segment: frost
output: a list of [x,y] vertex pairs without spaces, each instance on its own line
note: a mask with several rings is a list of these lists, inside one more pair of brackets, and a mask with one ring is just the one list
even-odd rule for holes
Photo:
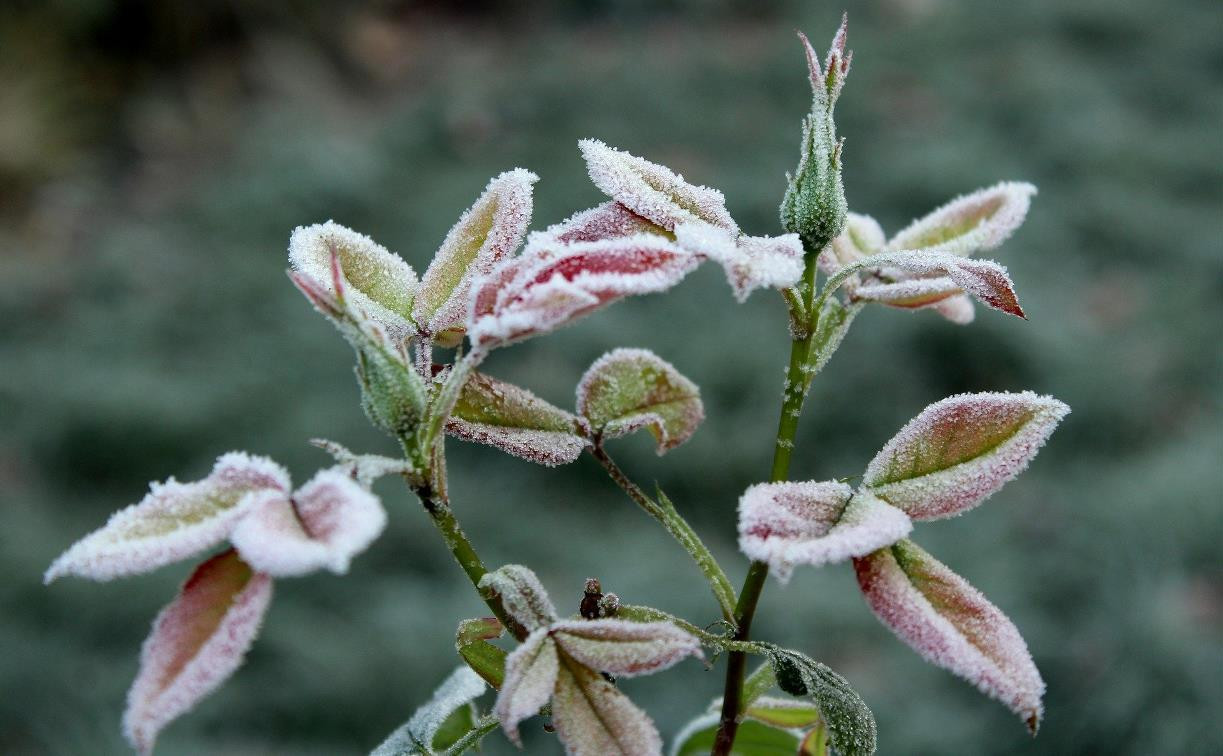
[[258,631],[272,594],[272,581],[266,576],[255,573],[231,549],[199,565],[183,586],[177,598],[159,614],[142,649],[139,672],[130,690],[123,724],[125,735],[141,754],[151,754],[158,732],[214,690],[238,668]]
[[667,622],[643,623],[613,619],[558,621],[550,627],[557,643],[570,657],[592,669],[610,674],[616,677],[631,677],[649,674],[669,668],[688,656],[703,658],[697,637]]
[[329,453],[338,463],[337,467],[342,469],[362,486],[368,489],[374,481],[387,475],[401,475],[415,472],[411,463],[405,459],[396,459],[379,455],[354,453],[338,443],[324,439],[312,439],[311,443]]
[[959,325],[967,325],[975,319],[975,313],[971,298],[963,294],[959,294],[939,301],[932,308],[950,322]]
[[1020,716],[1034,734],[1044,709],[1041,701],[1045,687],[1023,640],[1012,622],[971,585],[910,541],[901,541],[893,546],[854,561],[859,584],[876,617],[928,661],[969,681],[985,694],[998,700]]
[[509,654],[506,660],[506,676],[493,710],[499,719],[507,737],[521,748],[522,744],[517,725],[522,720],[535,714],[551,697],[558,677],[559,659],[555,644],[545,626],[533,631],[518,648]]
[[869,216],[848,211],[844,228],[818,256],[817,261],[822,272],[829,275],[834,274],[843,267],[857,262],[882,250],[886,242],[886,237],[883,230],[875,219]]
[[590,241],[618,238],[645,233],[652,233],[670,238],[670,234],[666,229],[635,213],[627,207],[613,200],[576,214],[563,222],[549,226],[543,233],[558,242],[564,243]]
[[465,440],[491,445],[515,456],[540,464],[551,466],[573,462],[589,443],[578,431],[581,423],[577,417],[539,398],[526,389],[474,372],[464,385],[454,409],[446,424],[447,433]]
[[708,187],[692,185],[668,168],[609,146],[595,139],[579,140],[579,146],[586,161],[591,180],[604,193],[630,210],[667,230],[672,230],[679,224],[696,221],[716,225],[737,236],[739,229],[725,207],[725,199],[721,192]]
[[533,206],[532,188],[539,176],[524,169],[515,169],[493,178],[471,208],[466,211],[447,235],[422,279],[413,310],[416,321],[443,346],[454,346],[461,340],[470,305],[470,288],[474,279],[487,273],[499,262],[510,257],[522,242],[531,218]]
[[673,366],[648,350],[619,348],[606,354],[594,362],[583,375],[577,387],[577,410],[590,424],[594,432],[608,438],[623,436],[643,427],[649,428],[657,443],[657,450],[660,455],[689,439],[704,418],[704,411],[697,386],[678,372]]
[[950,397],[927,407],[882,448],[866,469],[863,485],[876,495],[918,520],[940,519],[957,515],[980,504],[1025,468],[1070,408],[1055,398],[1024,392],[963,394]]
[[367,548],[381,533],[386,523],[386,514],[378,498],[356,482],[341,467],[319,472],[289,498],[278,492],[261,492],[247,514],[235,527],[231,540],[245,561],[257,570],[276,577],[295,577],[325,568],[337,574],[345,574],[353,556]]
[[553,723],[567,753],[573,756],[648,756],[661,754],[662,740],[652,720],[613,685],[591,670],[577,665],[562,662],[552,701]]
[[1005,268],[991,261],[969,259],[941,252],[917,251],[883,253],[878,256],[880,267],[879,274],[888,282],[861,285],[851,291],[851,297],[858,300],[879,301],[896,307],[917,308],[931,306],[950,297],[966,292],[990,307],[1019,317],[1025,317]]
[[818,566],[864,555],[895,542],[908,534],[912,528],[911,520],[901,511],[867,492],[854,493],[848,485],[836,482],[783,482],[758,484],[748,488],[739,500],[739,548],[751,559],[768,563],[775,577],[784,583],[788,581],[794,566],[800,564]]
[[431,754],[436,746],[435,739],[446,720],[465,707],[470,708],[472,701],[484,693],[487,688],[484,681],[467,667],[459,667],[454,670],[434,692],[430,700],[417,709],[409,720],[389,735],[383,743],[371,752],[371,756],[400,756],[404,754],[422,753]]
[[1023,182],[1003,182],[956,198],[913,223],[895,235],[886,245],[886,251],[912,250],[921,249],[965,256],[997,248],[1023,223],[1030,206],[1031,197],[1037,193],[1036,186]]
[[843,677],[825,665],[799,652],[773,646],[769,653],[778,685],[783,691],[796,696],[810,696],[827,726],[832,743],[839,755],[846,756],[867,756],[876,752],[877,726],[873,716],[866,704]]
[[626,296],[659,292],[674,286],[698,265],[699,259],[660,236],[647,233],[618,239],[563,244],[544,236],[533,237],[522,256],[505,261],[474,286],[472,322],[468,332],[474,343],[484,347],[498,346],[552,330]]
[[753,290],[768,287],[783,289],[795,285],[801,278],[803,271],[803,253],[801,239],[795,234],[772,237],[733,236],[718,227],[702,223],[684,223],[675,228],[676,242],[682,247],[720,264],[724,269],[737,301],[743,303]]
[[104,580],[147,572],[192,556],[224,541],[252,503],[251,495],[265,490],[285,495],[290,487],[288,472],[269,459],[233,451],[220,457],[208,477],[198,482],[180,483],[172,478],[163,483],[152,483],[148,494],[138,503],[114,513],[103,527],[81,539],[56,560],[45,573],[45,583],[66,575],[75,575],[95,580]]
[[309,276],[320,283],[334,295],[337,290],[330,283],[332,279],[332,254],[337,256],[343,269],[349,297],[400,340],[414,333],[415,327],[411,314],[417,287],[417,276],[409,264],[368,237],[328,220],[324,223],[296,228],[291,235],[289,246],[289,260],[294,270]]
[[532,631],[550,624],[556,620],[557,612],[541,583],[531,570],[521,565],[509,564],[484,575],[479,583],[479,589],[486,595],[490,593],[500,596],[506,611],[528,631]]

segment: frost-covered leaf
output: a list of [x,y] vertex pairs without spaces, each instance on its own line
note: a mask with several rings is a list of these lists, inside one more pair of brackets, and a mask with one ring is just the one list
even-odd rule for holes
[[421,281],[414,307],[415,320],[443,346],[452,346],[461,340],[470,304],[470,289],[473,279],[487,273],[499,262],[511,256],[522,242],[531,218],[533,206],[532,187],[539,177],[525,169],[516,169],[501,174],[491,180],[475,203],[450,230]]
[[254,572],[231,549],[200,564],[183,586],[178,596],[158,616],[142,649],[139,672],[129,692],[127,709],[123,721],[125,735],[140,754],[151,753],[159,731],[221,685],[240,665],[258,631],[272,594],[272,580],[268,577]]
[[910,541],[905,540],[854,562],[859,585],[876,616],[928,661],[969,681],[984,693],[1002,702],[1025,721],[1031,732],[1036,732],[1043,709],[1041,701],[1045,687],[1023,640],[1012,622],[971,585]]
[[868,465],[863,482],[864,487],[917,520],[943,519],[977,506],[1025,468],[1070,408],[1054,398],[1026,392],[963,394],[950,397],[927,407],[890,440]]
[[651,233],[673,239],[672,233],[616,201],[612,200],[587,210],[579,212],[562,222],[548,227],[543,233],[561,243],[595,241]]
[[816,726],[821,720],[818,707],[804,700],[772,697],[761,697],[744,710],[744,716],[774,727],[785,729],[805,729]]
[[673,230],[677,225],[687,222],[698,221],[718,226],[734,234],[738,234],[738,227],[726,209],[724,196],[717,190],[688,183],[679,175],[663,166],[614,148],[596,139],[582,139],[579,144],[593,183],[606,194],[635,213],[667,230]]
[[698,638],[668,622],[655,622],[643,623],[614,619],[566,620],[552,624],[551,630],[557,644],[568,656],[592,669],[620,677],[631,677],[649,674],[671,667],[687,656],[703,658]]
[[[745,756],[795,756],[799,751],[799,737],[792,733],[749,719],[741,723],[736,734],[733,754]],[[720,713],[710,712],[693,719],[677,734],[669,752],[670,756],[706,756],[711,752],[720,724]]]
[[578,431],[579,418],[539,398],[526,389],[479,373],[473,373],[464,384],[457,402],[446,424],[447,433],[465,440],[487,444],[529,461],[551,466],[572,462],[581,455],[588,442]]
[[801,278],[803,271],[803,252],[801,240],[795,233],[774,237],[734,236],[716,226],[700,223],[684,223],[675,228],[676,242],[682,247],[716,262],[723,267],[737,301],[742,302],[756,289],[769,287],[783,289],[795,285]]
[[877,733],[874,717],[867,706],[844,678],[826,666],[797,651],[773,647],[770,653],[779,687],[794,696],[810,696],[827,726],[833,745],[842,756],[855,756],[875,753]]
[[886,236],[877,221],[870,216],[848,211],[844,228],[818,256],[817,262],[824,273],[832,275],[845,266],[853,264],[882,250],[886,243]]
[[[896,307],[917,308],[926,307],[964,292],[968,293],[990,307],[1019,317],[1025,317],[1005,268],[992,261],[964,258],[942,252],[902,251],[878,254],[883,276],[891,280],[878,283],[867,283],[852,290],[852,297],[859,300],[878,301]],[[889,275],[887,267],[894,267],[910,275]]]
[[967,325],[975,319],[975,313],[971,298],[963,293],[939,301],[931,308],[949,321],[958,325]]
[[418,278],[409,264],[368,237],[328,220],[327,223],[295,228],[289,242],[289,260],[294,270],[305,274],[321,284],[327,292],[335,294],[336,290],[332,282],[332,255],[338,256],[348,291],[345,295],[399,338],[405,338],[416,329],[411,316]]
[[225,540],[252,503],[250,495],[264,490],[286,495],[290,486],[288,472],[268,458],[233,452],[220,456],[208,478],[196,482],[180,483],[172,478],[163,483],[152,483],[148,494],[138,503],[114,513],[103,527],[79,540],[54,562],[44,575],[48,583],[64,575],[75,575],[96,580],[104,580],[146,572],[192,556]]
[[500,690],[494,709],[503,729],[510,740],[521,747],[522,743],[518,730],[518,723],[535,714],[551,697],[557,681],[560,663],[556,645],[546,627],[533,631],[520,646],[508,655],[506,662],[506,673],[504,683]]
[[917,220],[894,236],[885,247],[890,251],[924,249],[964,256],[998,247],[1021,225],[1029,209],[1031,198],[1037,191],[1035,186],[1021,182],[1003,182],[955,199],[922,218]]
[[530,633],[557,620],[557,612],[541,583],[531,570],[521,565],[510,564],[485,574],[479,583],[479,588],[485,596],[500,596],[506,611]]
[[364,550],[382,531],[386,523],[386,514],[378,498],[351,478],[341,467],[321,471],[289,497],[280,492],[262,492],[254,495],[256,500],[233,531],[230,539],[245,561],[258,571],[277,577],[300,576],[324,568],[338,574],[346,574],[352,557]]
[[852,303],[847,306],[843,305],[837,297],[828,297],[824,302],[813,332],[811,346],[813,357],[804,370],[805,389],[810,387],[812,380],[826,365],[841,344],[854,319],[863,306],[859,303]]
[[552,702],[552,721],[568,755],[575,756],[645,756],[661,753],[662,741],[653,721],[613,685],[596,672],[562,657]]
[[[372,751],[370,756],[405,756],[415,754],[431,755],[446,748],[474,724],[471,702],[484,693],[487,688],[484,681],[475,673],[466,667],[459,667],[454,670],[434,692],[430,700],[417,709],[409,720],[394,731],[382,744]],[[448,727],[458,716],[460,725],[466,723],[466,727]],[[456,736],[452,729],[460,730]]]
[[639,233],[634,236],[590,242],[559,243],[544,234],[533,238],[522,256],[504,262],[476,284],[473,302],[473,320],[468,332],[474,343],[487,347],[511,342],[550,331],[626,296],[659,292],[674,286],[699,264],[699,259],[661,236]]
[[337,467],[342,469],[362,486],[368,488],[378,479],[387,475],[401,475],[411,473],[415,471],[411,463],[405,459],[397,459],[375,454],[356,454],[338,443],[324,439],[312,439],[310,443],[330,453],[337,463]]
[[739,548],[751,559],[768,563],[775,577],[786,583],[795,565],[804,564],[815,566],[843,561],[855,556],[861,556],[900,540],[912,530],[912,523],[905,513],[865,491],[854,494],[850,486],[837,482],[777,482],[752,485],[739,499]]
[[456,634],[456,650],[470,668],[494,688],[499,690],[504,683],[507,652],[502,649],[487,642],[502,635],[504,631],[502,624],[494,616],[485,618],[464,620],[459,624]]
[[648,350],[619,348],[606,354],[591,365],[581,379],[577,388],[577,410],[590,424],[593,430],[607,438],[620,437],[645,426],[657,441],[659,455],[687,440],[695,431],[705,416],[698,387],[682,375],[671,365]]

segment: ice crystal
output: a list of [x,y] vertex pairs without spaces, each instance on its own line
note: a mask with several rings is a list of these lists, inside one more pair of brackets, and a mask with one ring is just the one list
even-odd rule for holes
[[927,407],[892,438],[868,465],[862,484],[876,495],[918,520],[941,519],[959,514],[980,504],[1025,468],[1069,409],[1064,403],[1050,397],[1024,392],[963,394],[950,397]]
[[446,424],[447,433],[466,440],[490,445],[515,456],[543,465],[552,466],[573,462],[588,444],[583,434],[579,433],[580,422],[577,417],[539,398],[528,390],[476,372],[465,383],[454,409]]
[[648,428],[656,440],[658,453],[662,454],[689,439],[705,417],[698,387],[669,364],[648,350],[620,348],[603,355],[586,370],[577,387],[577,409],[596,432],[608,438],[623,436],[643,427]]
[[546,627],[540,627],[532,632],[506,659],[506,677],[497,699],[494,710],[508,738],[521,747],[521,738],[518,731],[518,724],[524,719],[534,715],[551,697],[556,684],[560,663],[555,644]]
[[903,541],[855,561],[856,576],[869,605],[880,620],[928,661],[969,681],[984,693],[1000,701],[1023,719],[1034,734],[1043,710],[1041,701],[1045,687],[1023,640],[1012,622],[971,585],[910,541]]
[[924,308],[965,292],[992,308],[1020,317],[1025,317],[1005,268],[992,261],[971,259],[936,251],[902,251],[883,253],[877,256],[879,267],[875,274],[880,283],[865,283],[851,290],[851,297],[856,300],[879,301],[892,306],[907,308]]
[[521,565],[509,564],[484,575],[478,585],[482,592],[499,595],[507,612],[527,630],[532,631],[556,621],[557,612],[541,583],[531,570]]
[[867,756],[876,752],[877,726],[872,713],[845,678],[823,664],[799,652],[773,646],[770,655],[778,685],[785,692],[798,696],[810,696],[827,726],[832,744],[841,756]]
[[562,662],[552,700],[552,720],[567,753],[571,756],[653,756],[661,753],[662,740],[651,718],[635,705],[613,685],[596,673],[584,667]]
[[769,287],[783,289],[795,285],[801,278],[803,270],[803,255],[802,242],[795,233],[774,237],[733,236],[718,227],[702,223],[684,223],[675,228],[676,242],[682,247],[720,264],[724,269],[737,301],[742,302],[756,289]]
[[412,473],[414,469],[409,461],[372,454],[356,454],[338,443],[324,439],[312,439],[311,443],[328,452],[345,472],[362,486],[368,489],[373,482],[387,475]]
[[454,670],[434,692],[429,701],[419,707],[408,721],[390,734],[384,742],[371,752],[370,756],[399,756],[417,753],[432,753],[435,747],[435,739],[443,725],[450,716],[466,707],[470,708],[472,701],[484,693],[487,687],[484,681],[468,667],[459,667]]
[[832,275],[845,266],[855,263],[864,258],[882,251],[886,243],[886,237],[883,230],[875,219],[869,216],[848,211],[844,228],[818,256],[817,262],[824,273]]
[[966,256],[998,247],[1023,223],[1030,206],[1031,197],[1037,193],[1036,187],[1026,182],[1003,182],[956,198],[917,220],[888,240],[886,251],[925,249]]
[[238,668],[258,631],[272,594],[272,582],[267,576],[254,573],[231,549],[201,564],[184,584],[177,598],[159,614],[142,649],[139,672],[130,690],[123,724],[125,735],[141,754],[150,754],[159,731],[214,690]]
[[548,227],[543,233],[562,243],[600,240],[618,238],[644,233],[653,233],[670,238],[670,232],[661,226],[634,212],[624,205],[613,200],[587,210],[577,213],[565,221]]
[[702,657],[699,639],[667,622],[642,623],[613,619],[593,620],[564,620],[551,624],[551,631],[557,643],[570,657],[592,669],[610,674],[616,677],[631,677],[649,674],[669,668],[688,656]]

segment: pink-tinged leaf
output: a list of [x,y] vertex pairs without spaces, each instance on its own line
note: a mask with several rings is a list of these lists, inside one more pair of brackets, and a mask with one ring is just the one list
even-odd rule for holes
[[140,669],[129,693],[123,725],[127,738],[141,754],[150,754],[159,731],[217,688],[238,668],[258,631],[272,594],[272,582],[269,577],[253,572],[232,549],[202,563],[185,583],[176,599],[159,614],[142,649]]
[[829,275],[834,274],[843,267],[857,262],[882,250],[886,242],[886,236],[877,221],[871,216],[850,212],[846,216],[846,222],[842,231],[819,255],[817,259],[821,271]]
[[577,410],[588,422],[594,432],[608,439],[622,436],[641,428],[648,428],[656,440],[658,453],[662,454],[689,439],[704,418],[704,411],[697,386],[681,374],[671,365],[648,350],[620,348],[607,353],[588,368],[577,386]]
[[521,565],[511,564],[485,574],[479,582],[479,588],[484,595],[499,596],[507,612],[530,633],[557,620],[557,612],[541,583],[531,570]]
[[930,278],[907,278],[889,283],[870,283],[854,288],[851,295],[855,300],[880,302],[890,306],[909,309],[918,309],[932,306],[949,298],[962,294],[962,288],[948,276],[938,276]]
[[708,224],[686,223],[675,227],[676,240],[680,246],[701,256],[713,260],[723,267],[737,301],[742,302],[756,289],[770,287],[780,289],[791,287],[800,280],[803,270],[803,255],[801,239],[795,234],[771,237],[734,236],[717,227]]
[[568,656],[588,667],[618,677],[631,677],[651,674],[668,668],[690,655],[703,659],[698,638],[668,622],[641,623],[615,619],[563,620],[552,625],[550,629],[557,644]]
[[197,482],[181,483],[172,478],[164,483],[152,483],[148,494],[138,503],[114,513],[105,525],[74,544],[50,566],[45,575],[47,583],[65,575],[75,575],[95,580],[104,580],[151,571],[162,566],[188,558],[220,543],[227,538],[250,504],[249,494],[266,490],[286,495],[290,486],[288,472],[269,459],[232,451],[220,457],[208,477]]
[[959,294],[940,301],[934,304],[932,309],[949,321],[958,325],[967,325],[975,319],[975,312],[971,298],[963,294]]
[[907,539],[854,562],[858,581],[869,604],[880,620],[928,661],[968,680],[989,696],[1001,701],[1024,720],[1034,734],[1043,710],[1041,701],[1045,686],[1023,640],[1013,623],[970,584]]
[[563,222],[548,227],[543,233],[561,243],[578,242],[587,242],[626,237],[644,233],[651,233],[671,238],[670,232],[613,200],[576,214]]
[[652,720],[615,687],[596,672],[562,657],[552,703],[552,722],[569,756],[653,756],[661,753],[662,740]]
[[580,422],[577,417],[539,398],[526,389],[474,372],[464,385],[451,415],[446,422],[447,433],[465,440],[491,445],[515,456],[540,464],[551,466],[573,462],[589,443],[580,432]]
[[976,506],[1025,469],[1069,409],[1065,404],[1053,398],[1024,392],[963,394],[950,397],[927,407],[890,440],[868,465],[863,482],[864,487],[916,520],[931,520],[952,517]]
[[474,342],[484,347],[501,345],[550,331],[626,296],[660,292],[674,286],[699,264],[699,259],[658,235],[640,234],[635,236],[592,242],[558,243],[546,236],[535,237],[521,257],[505,261],[476,284],[473,300],[473,320],[468,332]]
[[774,576],[784,583],[788,581],[795,565],[804,564],[815,566],[843,561],[856,556],[861,556],[898,541],[911,531],[912,523],[905,513],[865,491],[854,494],[850,486],[837,482],[783,482],[759,484],[749,487],[739,501],[739,542],[741,550],[751,559],[768,563]]
[[324,439],[311,439],[310,443],[331,454],[337,463],[337,469],[341,469],[363,487],[368,489],[375,481],[387,475],[402,475],[414,472],[414,468],[408,460],[392,458],[374,454],[356,454],[338,443]]
[[589,174],[594,184],[611,198],[632,211],[667,230],[672,230],[679,224],[696,221],[712,224],[737,235],[739,228],[726,209],[724,196],[717,189],[689,184],[678,174],[663,166],[611,147],[598,140],[584,139],[578,143],[587,164]]
[[523,241],[533,210],[532,188],[539,176],[523,169],[516,169],[494,177],[472,207],[465,212],[448,234],[422,279],[414,307],[415,320],[443,346],[453,346],[461,340],[471,298],[470,289],[474,279],[487,273],[499,262],[510,257]]
[[[868,284],[854,289],[851,295],[857,299],[872,300],[903,307],[917,307],[928,306],[964,291],[990,307],[1022,318],[1026,317],[1018,301],[1013,284],[1003,267],[992,261],[969,259],[941,252],[917,251],[886,252],[877,256],[881,267],[881,275],[896,282],[872,286]],[[896,270],[902,271],[899,275],[892,274]]]
[[507,656],[505,670],[505,678],[493,710],[508,738],[520,747],[522,743],[517,726],[522,720],[534,715],[552,696],[558,679],[559,660],[556,644],[550,636],[547,628],[540,628],[531,633],[521,645]]
[[378,498],[354,480],[341,467],[321,471],[289,498],[280,492],[263,492],[255,495],[256,502],[234,529],[231,539],[243,559],[258,571],[276,577],[295,577],[325,568],[337,574],[346,573],[353,556],[366,549],[385,527],[386,514]]
[[924,249],[965,256],[999,247],[1022,223],[1029,209],[1031,198],[1037,191],[1033,185],[1021,182],[1003,182],[955,199],[922,218],[915,221],[892,238],[887,245],[888,251]]
[[[418,282],[414,270],[397,255],[392,253],[368,237],[328,220],[327,223],[295,228],[289,242],[289,259],[294,270],[314,280],[304,285],[301,276],[295,276],[294,281],[320,310],[326,312],[319,302],[327,302],[320,294],[326,292],[350,301],[384,326],[399,338],[405,338],[416,330],[411,315]],[[334,254],[343,270],[344,292],[338,292],[333,280],[332,258]]]

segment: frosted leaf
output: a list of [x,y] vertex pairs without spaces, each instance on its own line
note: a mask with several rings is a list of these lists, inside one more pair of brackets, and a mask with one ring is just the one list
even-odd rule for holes
[[963,294],[959,294],[942,300],[933,305],[932,309],[954,324],[961,325],[967,325],[975,319],[975,313],[971,298]]
[[815,357],[810,363],[810,369],[805,375],[804,390],[808,389],[815,375],[823,369],[839,347],[862,305],[855,303],[846,307],[835,297],[829,297],[825,302],[819,315],[812,338],[812,347]]
[[509,654],[506,660],[506,673],[504,682],[493,710],[508,738],[521,748],[522,743],[518,730],[518,723],[535,714],[552,696],[557,681],[560,662],[556,646],[546,627],[532,632],[519,647]]
[[551,631],[558,646],[569,656],[587,667],[619,677],[631,677],[649,674],[669,668],[688,656],[703,658],[698,638],[668,622],[654,622],[644,623],[613,619],[565,620],[552,624]]
[[[962,290],[992,308],[1020,317],[1025,317],[1005,268],[992,261],[970,259],[940,252],[920,251],[900,251],[880,254],[881,275],[896,282],[875,286],[863,285],[853,290],[852,296],[857,299],[873,299],[897,306],[908,307],[923,307],[956,295]],[[912,276],[895,275],[888,268],[896,268]]]
[[1021,225],[1029,209],[1031,198],[1037,191],[1035,186],[1021,182],[1002,182],[993,186],[956,198],[922,218],[915,221],[888,241],[886,249],[890,251],[924,249],[963,256],[997,248]]
[[[778,729],[747,718],[740,725],[736,733],[734,753],[748,755],[788,756],[803,753],[799,750],[799,738],[793,732]],[[720,712],[710,712],[696,717],[683,727],[673,741],[669,756],[706,756],[710,753],[720,726]]]
[[500,596],[506,611],[528,631],[534,631],[555,621],[557,617],[556,609],[535,574],[529,568],[511,563],[484,575],[479,582],[479,588],[484,595],[495,595]]
[[447,747],[435,741],[444,723],[453,715],[467,709],[470,715],[471,703],[487,690],[484,680],[465,666],[454,670],[434,692],[430,700],[418,708],[407,722],[392,732],[384,742],[371,752],[370,756],[400,756],[404,754],[433,754],[435,750]]
[[791,287],[800,280],[803,272],[803,253],[801,239],[795,234],[772,237],[733,236],[719,228],[708,224],[686,223],[675,227],[676,240],[680,246],[720,264],[724,269],[737,301],[743,302],[754,289],[770,287],[780,289]]
[[779,687],[794,696],[810,696],[827,726],[831,741],[837,752],[843,756],[869,755],[876,751],[877,731],[874,717],[864,702],[843,677],[825,665],[797,651],[772,647],[770,655]]
[[740,549],[751,559],[768,563],[774,576],[784,583],[788,580],[795,565],[804,564],[816,566],[843,561],[855,556],[861,556],[895,542],[910,533],[912,525],[908,515],[867,492],[854,493],[848,485],[836,482],[781,482],[757,484],[749,487],[740,499],[738,532]]
[[258,631],[272,595],[272,581],[267,576],[255,573],[230,549],[200,564],[182,587],[179,594],[155,619],[151,633],[142,648],[139,672],[129,692],[123,723],[124,734],[139,753],[150,754],[159,731],[222,684],[240,665]]
[[522,242],[531,218],[533,206],[532,188],[539,176],[525,169],[517,169],[500,174],[491,180],[481,195],[450,230],[422,279],[414,307],[414,318],[441,346],[454,346],[461,340],[470,304],[470,288],[474,279],[487,273],[500,261],[509,258]]
[[980,504],[1025,468],[1070,408],[1054,398],[1026,392],[959,394],[928,406],[881,449],[865,470],[863,486],[917,520],[940,519],[957,515]]
[[768,697],[760,697],[743,712],[744,716],[772,726],[784,729],[805,729],[813,727],[820,723],[821,719],[818,707],[813,704],[803,700]]
[[620,203],[612,200],[587,210],[579,212],[562,222],[548,227],[543,233],[560,243],[599,241],[605,239],[620,238],[645,233],[652,233],[670,238],[671,234],[668,230],[639,215]]
[[917,309],[927,307],[962,293],[960,286],[949,277],[939,276],[931,278],[909,278],[891,283],[878,283],[862,285],[853,289],[852,296],[855,300],[874,301],[896,307]]
[[590,424],[593,430],[607,438],[619,437],[644,427],[648,428],[656,440],[658,453],[662,454],[687,440],[695,431],[705,416],[698,387],[682,375],[671,365],[648,350],[619,348],[607,353],[591,365],[580,380],[577,389],[577,410]]
[[618,239],[562,244],[545,236],[535,237],[522,256],[504,262],[477,283],[473,297],[473,321],[468,332],[474,343],[487,347],[512,342],[552,330],[626,296],[659,292],[672,287],[698,265],[700,259],[659,236],[647,233]]
[[925,659],[971,682],[985,694],[998,700],[1020,716],[1035,734],[1043,709],[1041,701],[1045,687],[1020,634],[1011,621],[970,584],[907,539],[854,562],[857,578],[866,600],[878,618]]
[[652,720],[615,687],[596,672],[564,659],[560,667],[552,702],[552,722],[569,756],[649,756],[661,753],[662,740]]
[[337,292],[332,284],[332,254],[338,256],[348,290],[347,296],[399,338],[405,338],[416,330],[412,317],[413,302],[418,284],[416,275],[410,265],[368,237],[328,220],[325,224],[298,227],[293,231],[289,245],[289,259],[293,269],[312,278],[333,294]]
[[524,388],[478,373],[473,373],[464,385],[451,415],[446,422],[446,432],[461,439],[490,445],[526,460],[549,466],[569,463],[579,457],[588,442],[578,431],[580,422],[577,417],[539,398]]
[[579,147],[587,164],[589,175],[595,185],[612,199],[668,231],[685,222],[699,221],[717,226],[737,235],[739,228],[726,209],[724,195],[719,191],[708,187],[693,185],[685,181],[682,176],[663,166],[614,148],[596,139],[579,140]]
[[312,439],[311,443],[332,455],[338,464],[336,468],[341,468],[362,486],[368,488],[378,479],[387,475],[402,475],[414,472],[414,468],[407,459],[397,459],[375,454],[356,454],[338,443],[324,439]]
[[470,668],[491,686],[499,690],[504,684],[507,653],[502,649],[487,642],[501,636],[504,631],[502,624],[494,617],[479,618],[460,621],[456,634],[456,650]]
[[256,501],[234,529],[230,539],[245,561],[258,571],[277,577],[296,577],[325,568],[337,574],[346,574],[352,557],[364,550],[380,535],[386,523],[386,514],[378,498],[356,482],[340,467],[319,472],[289,498],[280,492],[262,492],[254,495]]
[[834,274],[843,267],[859,261],[882,250],[886,242],[886,236],[877,221],[870,216],[851,212],[847,212],[845,225],[840,234],[831,241],[828,247],[821,251],[817,259],[821,271],[829,275]]
[[65,575],[75,575],[95,580],[104,580],[146,572],[195,555],[224,541],[251,502],[247,494],[267,490],[287,495],[290,485],[288,472],[268,458],[232,452],[219,457],[209,476],[197,482],[181,483],[172,478],[163,483],[152,483],[148,494],[138,503],[114,513],[104,526],[75,543],[50,566],[44,578],[47,583]]

